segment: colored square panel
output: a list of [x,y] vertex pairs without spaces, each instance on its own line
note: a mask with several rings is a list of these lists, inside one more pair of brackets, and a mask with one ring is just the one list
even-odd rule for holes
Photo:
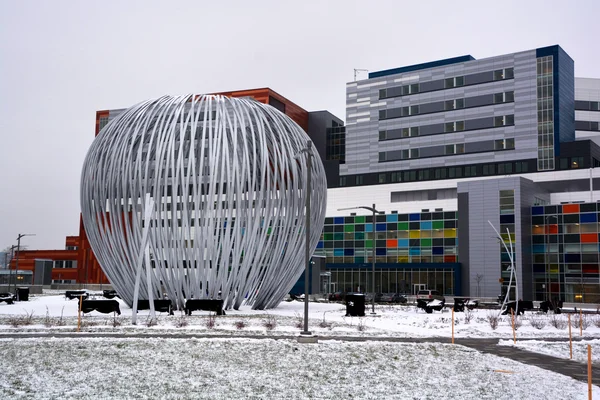
[[409,257],[407,256],[398,256],[398,263],[408,263],[409,261]]
[[456,261],[456,255],[445,255],[444,258],[444,262],[449,263],[455,263]]
[[385,223],[376,223],[376,231],[379,232],[383,232],[387,230],[387,227]]
[[594,233],[583,233],[580,235],[581,243],[597,243],[598,241],[598,234]]
[[334,240],[334,234],[332,233],[324,233],[324,240],[328,241],[333,240]]
[[432,221],[422,221],[420,224],[420,229],[425,230],[431,230],[432,228]]
[[416,239],[420,238],[420,232],[419,230],[415,230],[413,231],[409,231],[409,238],[412,239]]
[[387,255],[387,249],[383,248],[377,248],[376,251],[376,255],[380,256],[385,255]]
[[344,217],[334,217],[334,224],[339,225],[344,223]]
[[455,238],[456,236],[456,229],[444,229],[444,238]]
[[354,232],[354,225],[352,224],[348,224],[344,225],[344,232]]
[[355,223],[359,223],[364,224],[365,222],[365,216],[355,216]]
[[443,221],[432,221],[432,229],[442,229],[444,228],[444,224]]
[[364,232],[356,232],[355,235],[355,240],[364,240],[365,236]]
[[545,226],[545,230],[546,234],[557,234],[558,232],[558,225],[556,224],[550,224],[552,225],[547,225]]
[[344,256],[354,256],[354,249],[352,248],[348,248],[344,249]]
[[444,251],[443,252],[443,247],[432,247],[432,254],[435,255],[443,255]]
[[542,206],[535,206],[533,207],[532,208],[532,215],[543,215],[544,213],[544,207]]
[[408,222],[399,222],[398,225],[398,230],[403,230],[407,231],[409,227],[409,226]]
[[590,223],[597,222],[597,214],[595,213],[586,213],[584,214],[580,214],[580,222],[583,223]]
[[317,244],[317,247],[315,248],[320,249],[324,248],[324,244],[323,241],[319,241]]
[[566,214],[579,213],[580,207],[579,209],[579,204],[565,204],[562,206],[563,212],[563,214]]
[[431,247],[432,245],[432,239],[421,239],[421,247]]
[[369,239],[370,240],[365,240],[365,248],[369,248],[368,249],[372,248],[373,244],[373,241]]
[[398,239],[397,242],[397,247],[400,248],[408,248],[409,246],[409,239]]
[[373,225],[369,223],[370,224],[365,224],[365,232],[373,232]]
[[409,255],[420,255],[420,253],[421,249],[419,247],[409,248]]
[[344,234],[340,232],[336,233],[334,233],[334,240],[344,240]]
[[344,249],[334,249],[334,256],[341,257],[344,255]]
[[398,220],[398,215],[396,214],[390,214],[386,216],[386,222],[397,222]]
[[397,248],[398,246],[398,240],[394,239],[388,239],[386,242],[386,247],[389,248]]
[[511,224],[515,223],[515,218],[514,214],[509,214],[505,215],[500,215],[500,223],[503,224]]
[[412,214],[409,215],[409,220],[412,221],[420,221],[420,214],[416,213]]
[[532,252],[535,253],[544,253],[545,251],[545,245],[543,244],[537,244],[532,246]]

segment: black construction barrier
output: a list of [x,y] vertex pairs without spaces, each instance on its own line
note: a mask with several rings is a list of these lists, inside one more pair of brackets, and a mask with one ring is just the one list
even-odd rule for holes
[[85,290],[67,290],[65,293],[65,297],[70,300],[75,299],[79,299],[82,295],[85,300],[89,297],[89,293]]
[[223,309],[223,305],[224,301],[221,299],[188,299],[185,304],[185,315],[191,315],[193,310],[214,311],[218,315],[225,315],[225,311]]
[[115,312],[119,315],[121,314],[118,300],[83,300],[81,306],[81,311],[84,313],[88,313],[92,311],[97,311],[106,314],[110,313]]
[[[155,311],[160,312],[166,312],[170,315],[174,315],[171,300],[167,299],[156,299],[153,300]],[[137,310],[146,310],[150,309],[150,304],[149,300],[144,300],[138,300]]]

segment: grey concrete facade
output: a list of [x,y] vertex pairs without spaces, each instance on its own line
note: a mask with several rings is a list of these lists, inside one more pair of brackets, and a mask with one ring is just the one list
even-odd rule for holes
[[494,297],[500,294],[502,289],[501,279],[501,245],[488,221],[502,234],[507,233],[501,229],[500,190],[514,190],[514,236],[515,262],[518,278],[520,297],[526,300],[532,300],[533,290],[531,263],[531,207],[537,203],[550,201],[550,194],[535,182],[521,177],[506,177],[496,179],[460,182],[457,189],[459,202],[458,250],[462,265],[463,295],[471,296]]
[[[538,156],[536,85],[536,50],[522,52],[479,60],[475,60],[379,77],[347,84],[346,97],[347,114],[346,129],[346,165],[340,166],[340,176],[373,172],[407,170],[427,167],[450,166],[529,159],[534,159]],[[465,77],[464,86],[380,99],[380,90],[385,89],[393,93],[398,93],[398,86],[416,84],[423,86],[433,82],[456,77]],[[393,140],[379,140],[379,131],[394,131],[409,127],[425,127],[424,135]],[[422,149],[420,158],[382,162],[379,154],[383,152],[394,152],[415,148]],[[380,119],[380,111],[416,106],[424,113],[397,118]],[[478,129],[477,124],[507,115],[514,115],[514,125]],[[429,134],[428,130],[456,121],[465,121],[465,130],[449,133]],[[465,108],[444,111],[430,112],[436,103],[464,98]],[[514,68],[514,79],[488,80],[481,78],[507,68]],[[514,101],[490,104],[485,98],[507,92],[514,92]],[[514,150],[494,150],[494,140],[514,139]],[[465,154],[444,155],[445,146],[452,144],[465,144]]]

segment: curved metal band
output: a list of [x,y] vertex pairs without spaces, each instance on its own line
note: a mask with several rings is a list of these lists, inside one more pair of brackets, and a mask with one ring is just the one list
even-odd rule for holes
[[[132,304],[137,266],[143,261],[142,227],[148,223],[148,241],[151,257],[151,289],[155,299],[165,293],[182,309],[186,298],[223,298],[227,308],[237,308],[246,300],[255,310],[276,307],[304,271],[305,215],[307,156],[294,158],[309,140],[307,134],[288,117],[271,107],[250,99],[203,95],[186,95],[177,97],[167,96],[137,104],[116,117],[101,131],[88,152],[81,175],[81,204],[84,226],[94,253],[107,277],[126,302]],[[325,218],[327,184],[323,166],[317,153],[313,151],[311,205],[311,250],[317,246]],[[144,222],[147,193],[154,201],[150,219]],[[149,299],[148,284],[142,280],[140,298]]]

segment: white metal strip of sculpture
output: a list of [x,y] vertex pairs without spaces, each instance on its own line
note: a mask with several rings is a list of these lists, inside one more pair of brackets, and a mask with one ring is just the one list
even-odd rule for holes
[[[276,307],[304,271],[306,168],[306,157],[293,158],[307,144],[308,136],[294,121],[276,109],[250,99],[205,95],[187,95],[178,97],[167,96],[141,103],[119,114],[100,132],[87,154],[81,177],[81,203],[84,226],[94,253],[111,283],[128,304],[132,305],[137,262],[142,262],[142,231],[147,193],[154,200],[148,233],[148,240],[152,261],[142,267],[151,270],[151,290],[155,298],[161,298],[164,292],[181,309],[187,298],[224,298],[226,308],[237,308],[245,301],[256,309]],[[326,203],[326,180],[323,165],[315,151],[311,182],[311,251],[316,247],[324,223]],[[148,284],[142,279],[139,298],[149,299]]]

